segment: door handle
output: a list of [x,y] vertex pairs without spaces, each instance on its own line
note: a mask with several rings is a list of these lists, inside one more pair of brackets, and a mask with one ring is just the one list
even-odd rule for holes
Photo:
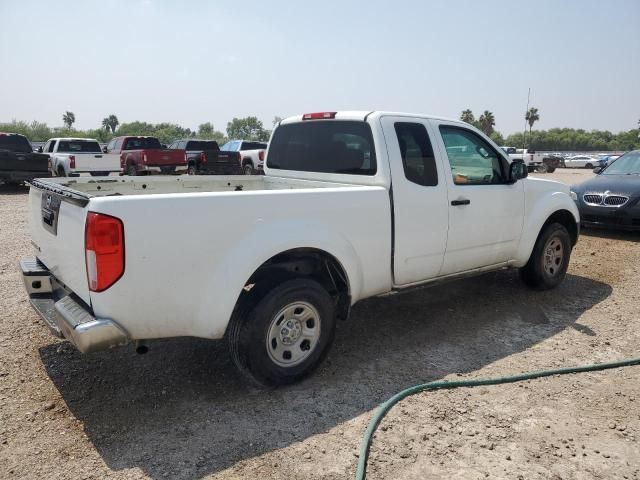
[[457,206],[468,205],[472,202],[468,199],[461,199],[457,200],[452,200],[451,203],[452,206]]

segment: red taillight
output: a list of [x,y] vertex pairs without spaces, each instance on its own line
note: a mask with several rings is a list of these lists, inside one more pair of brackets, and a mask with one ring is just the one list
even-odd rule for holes
[[201,163],[205,163],[207,162],[207,158],[205,152],[200,152],[200,161]]
[[76,168],[75,157],[74,155],[70,155],[69,158],[69,165],[71,169],[75,169]]
[[260,161],[264,161],[264,154],[265,154],[264,150],[260,150],[258,154],[259,160]]
[[304,114],[302,119],[304,120],[319,119],[334,119],[337,113],[338,112],[316,112],[314,113],[310,113]]
[[124,228],[121,220],[111,216],[93,212],[87,214],[85,233],[85,252],[87,275],[89,289],[94,292],[104,291],[114,284],[124,273],[125,250],[124,239]]

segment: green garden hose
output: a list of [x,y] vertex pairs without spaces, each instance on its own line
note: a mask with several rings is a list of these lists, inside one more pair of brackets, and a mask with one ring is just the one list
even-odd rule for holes
[[434,390],[452,389],[462,387],[472,387],[505,384],[551,376],[588,372],[624,367],[629,366],[640,365],[640,358],[619,361],[571,367],[527,373],[511,376],[483,379],[474,379],[454,381],[437,381],[415,385],[399,392],[380,405],[370,421],[362,440],[356,474],[356,480],[364,480],[366,476],[366,469],[369,450],[373,436],[378,426],[384,417],[396,403],[409,396],[423,391]]

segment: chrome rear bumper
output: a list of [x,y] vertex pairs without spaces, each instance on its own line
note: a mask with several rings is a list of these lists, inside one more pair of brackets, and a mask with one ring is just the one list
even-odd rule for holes
[[99,319],[94,316],[90,308],[56,279],[45,266],[35,257],[25,257],[19,261],[26,289],[33,307],[50,329],[54,335],[60,338],[66,338],[79,350],[84,353],[97,351],[129,343],[129,338],[126,332],[115,322],[109,319]]

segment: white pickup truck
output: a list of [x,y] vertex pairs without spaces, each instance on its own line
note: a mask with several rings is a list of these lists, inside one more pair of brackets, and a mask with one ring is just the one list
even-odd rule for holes
[[511,160],[522,160],[526,165],[529,172],[537,171],[540,172],[553,173],[560,163],[560,159],[549,156],[542,153],[537,153],[529,149],[518,149],[514,147],[503,146],[501,147]]
[[41,151],[49,155],[51,172],[54,176],[67,177],[79,176],[80,173],[89,173],[93,176],[105,176],[112,172],[120,172],[120,155],[104,153],[96,139],[83,138],[52,138],[47,141]]
[[265,142],[242,140],[230,140],[221,147],[221,151],[228,152],[239,152],[241,157],[240,161],[242,170],[245,175],[263,174],[264,170],[263,167],[264,163],[265,153],[268,146]]
[[535,289],[553,288],[563,280],[579,231],[579,214],[567,185],[528,177],[522,162],[510,162],[502,150],[476,129],[459,121],[413,114],[374,112],[321,112],[284,119],[273,131],[263,176],[115,177],[96,179],[39,179],[32,183],[30,193],[30,229],[36,255],[20,261],[25,284],[33,305],[55,334],[65,337],[84,353],[134,342],[144,351],[150,338],[189,336],[228,340],[232,357],[240,369],[263,384],[280,385],[300,380],[322,361],[333,339],[337,318],[347,318],[353,304],[368,297],[508,267],[519,268],[524,283]]

